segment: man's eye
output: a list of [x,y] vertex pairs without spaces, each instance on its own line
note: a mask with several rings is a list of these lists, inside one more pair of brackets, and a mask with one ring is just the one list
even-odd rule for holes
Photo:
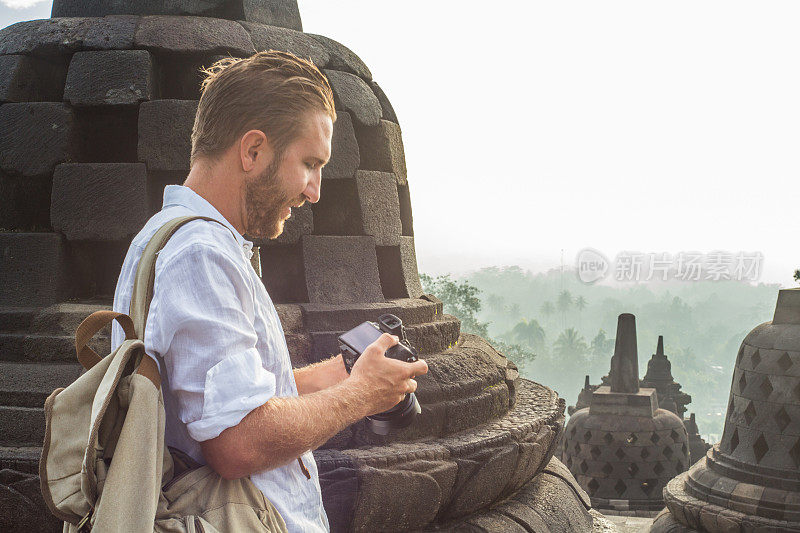
[[314,163],[306,163],[306,165],[310,170],[314,170],[316,166],[316,164]]

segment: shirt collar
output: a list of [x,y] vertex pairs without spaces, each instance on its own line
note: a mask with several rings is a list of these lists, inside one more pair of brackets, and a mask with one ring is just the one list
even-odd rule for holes
[[208,217],[220,222],[231,230],[239,245],[248,253],[252,253],[253,242],[245,239],[225,217],[221,215],[217,209],[205,199],[190,188],[180,185],[167,185],[164,190],[163,203],[163,208],[174,206],[182,206],[187,208],[199,215]]

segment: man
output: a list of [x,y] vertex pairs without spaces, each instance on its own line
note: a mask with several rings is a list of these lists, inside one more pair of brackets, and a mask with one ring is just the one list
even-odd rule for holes
[[[368,415],[387,410],[416,388],[415,376],[427,372],[426,362],[406,363],[386,358],[383,352],[399,340],[385,333],[361,356],[348,376],[340,356],[293,371],[278,315],[260,279],[251,266],[252,244],[241,235],[272,238],[280,234],[293,208],[320,198],[321,169],[330,157],[332,128],[336,117],[332,92],[326,78],[309,62],[284,52],[259,53],[247,59],[223,59],[206,72],[192,135],[191,169],[183,186],[166,186],[163,209],[151,218],[131,243],[116,289],[114,310],[128,313],[136,268],[145,245],[160,226],[177,216],[204,215],[220,223],[197,219],[177,231],[158,256],[153,296],[144,337],[146,352],[160,364],[166,415],[166,443],[207,464],[226,479],[248,476],[280,512],[290,531],[326,531],[328,527],[312,451],[342,429]],[[111,345],[117,347],[125,336],[115,324]]]

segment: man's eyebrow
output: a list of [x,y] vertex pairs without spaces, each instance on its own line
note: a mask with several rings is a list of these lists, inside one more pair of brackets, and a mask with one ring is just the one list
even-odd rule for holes
[[321,166],[325,166],[329,161],[330,160],[324,160],[317,157],[313,157],[311,158]]

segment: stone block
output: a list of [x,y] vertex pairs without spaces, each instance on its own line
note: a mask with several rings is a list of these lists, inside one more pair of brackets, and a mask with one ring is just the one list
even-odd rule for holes
[[148,171],[166,171],[177,170],[188,171],[190,167],[191,143],[191,135],[197,109],[198,102],[190,100],[154,100],[140,104],[138,119],[138,160],[147,164]]
[[[361,494],[354,515],[354,531],[414,530],[424,526],[434,519],[442,504],[442,491],[434,478],[425,472],[420,472],[362,467],[359,471]],[[451,471],[455,474],[455,465],[451,465]],[[391,505],[385,504],[392,501]]]
[[0,231],[47,231],[50,227],[50,200],[51,178],[47,176],[39,177],[13,176],[0,172]]
[[400,207],[400,215],[402,227],[402,235],[407,236],[414,236],[413,225],[413,218],[410,197],[410,192],[408,184],[405,184],[398,184],[398,195]]
[[329,161],[322,169],[322,179],[352,178],[360,163],[360,157],[359,148],[350,114],[345,111],[338,111],[337,120],[334,124],[331,147],[331,157]]
[[312,206],[314,225],[314,233],[321,235],[363,235],[363,229],[360,204],[358,198],[355,179],[345,179],[326,180],[322,185],[320,200]]
[[0,56],[0,103],[9,102],[50,101],[61,101],[66,74],[66,70],[60,63],[47,61],[32,56],[14,55]]
[[10,103],[0,106],[0,170],[10,173],[28,176],[43,176],[51,173],[57,164],[71,159],[75,148],[75,120],[72,110],[62,103],[38,102],[29,103]]
[[90,163],[86,164],[61,164],[54,171],[51,201],[51,218],[54,229],[64,233],[69,240],[117,241],[128,238],[138,232],[147,220],[146,169],[145,164],[133,163]]
[[55,18],[26,21],[17,23],[0,30],[0,55],[17,54],[48,55],[67,54],[82,49],[84,40],[89,29],[96,20],[91,18]]
[[201,2],[189,0],[140,0],[133,2],[122,0],[54,0],[51,17],[100,17],[117,14],[162,15],[191,15],[236,20],[252,21],[302,31],[301,21],[296,0],[272,0],[268,2],[253,0],[205,0]]
[[109,15],[102,18],[94,19],[88,28],[84,39],[83,48],[89,50],[129,49],[133,47],[135,30],[140,17],[129,14],[121,14],[119,15]]
[[405,184],[407,180],[407,173],[401,131],[399,125],[386,120],[381,120],[377,126],[357,126],[356,131],[361,157],[360,168],[366,170],[376,170],[395,173],[400,184]]
[[330,236],[306,235],[302,239],[304,269],[308,292],[308,302],[314,303],[340,304],[362,302],[379,302],[384,300],[381,288],[374,239],[368,236]]
[[45,425],[43,408],[14,407],[0,406],[0,425],[3,429],[0,439],[0,446],[32,446],[39,445],[43,442]]
[[325,304],[302,304],[303,320],[305,327],[308,331],[346,331],[365,321],[374,321],[382,314],[391,313],[397,315],[400,311],[400,307],[392,303],[384,303],[376,302],[372,303],[348,304],[331,305]]
[[316,40],[303,32],[276,26],[242,21],[242,25],[249,33],[256,51],[265,51],[274,50],[288,52],[301,58],[311,60],[317,68],[323,68],[328,64],[330,56],[326,49]]
[[387,173],[374,171],[357,171],[355,177],[357,191],[362,219],[363,231],[366,235],[373,235],[377,246],[399,246],[402,227],[401,223],[399,202],[396,181],[393,175]]
[[223,54],[230,53],[236,56],[246,57],[254,53],[255,49],[248,33],[239,23],[228,20],[205,17],[156,15],[158,16],[142,16],[135,34],[134,43],[135,47],[165,52],[207,54]]
[[262,280],[273,302],[278,303],[296,303],[309,301],[304,272],[302,249],[298,243],[292,245],[279,245],[260,248],[262,275]]
[[[72,276],[70,280],[70,287],[76,298],[88,299],[99,298],[113,299],[117,280],[129,243],[129,238],[118,241],[73,241],[69,242]],[[135,233],[140,229],[147,217],[145,216],[139,228],[132,228]],[[95,350],[99,353],[103,352]]]
[[9,306],[28,306],[47,305],[57,302],[66,295],[67,253],[63,238],[55,233],[0,233],[0,285],[3,289],[0,293],[0,305]]
[[335,70],[325,69],[324,73],[332,86],[337,109],[343,109],[351,112],[356,121],[365,126],[378,126],[381,119],[382,111],[379,101],[366,82],[357,76],[349,73]]
[[134,105],[151,98],[153,90],[152,73],[152,62],[149,52],[142,50],[110,50],[106,51],[94,51],[78,52],[73,55],[67,75],[64,91],[64,100],[76,106],[129,105]]
[[358,474],[358,467],[353,458],[334,450],[318,450],[314,453],[319,469],[319,478],[323,499],[323,504],[330,523],[331,532],[340,532],[351,531],[355,509],[359,498],[362,493],[360,485],[360,478]]
[[124,162],[135,163],[137,159],[137,137],[138,109],[135,105],[128,106],[97,106],[76,108],[75,113],[79,140],[76,146],[78,154],[69,161],[88,163],[105,163]]
[[323,45],[329,55],[328,68],[341,71],[349,72],[366,80],[370,80],[372,76],[370,71],[364,62],[354,53],[350,49],[338,42],[326,36],[314,34],[308,34],[308,36],[316,40]]
[[454,484],[452,498],[446,512],[447,518],[453,518],[472,513],[487,506],[496,500],[508,482],[517,461],[518,449],[516,443],[485,443],[480,449],[469,455],[454,458],[458,468],[458,473]]
[[383,291],[387,298],[419,298],[423,294],[417,266],[413,237],[401,236],[399,246],[377,247],[377,253],[381,284]]
[[375,81],[371,81],[370,86],[378,99],[382,109],[382,119],[384,119],[399,124],[396,114],[388,98],[380,86]]

